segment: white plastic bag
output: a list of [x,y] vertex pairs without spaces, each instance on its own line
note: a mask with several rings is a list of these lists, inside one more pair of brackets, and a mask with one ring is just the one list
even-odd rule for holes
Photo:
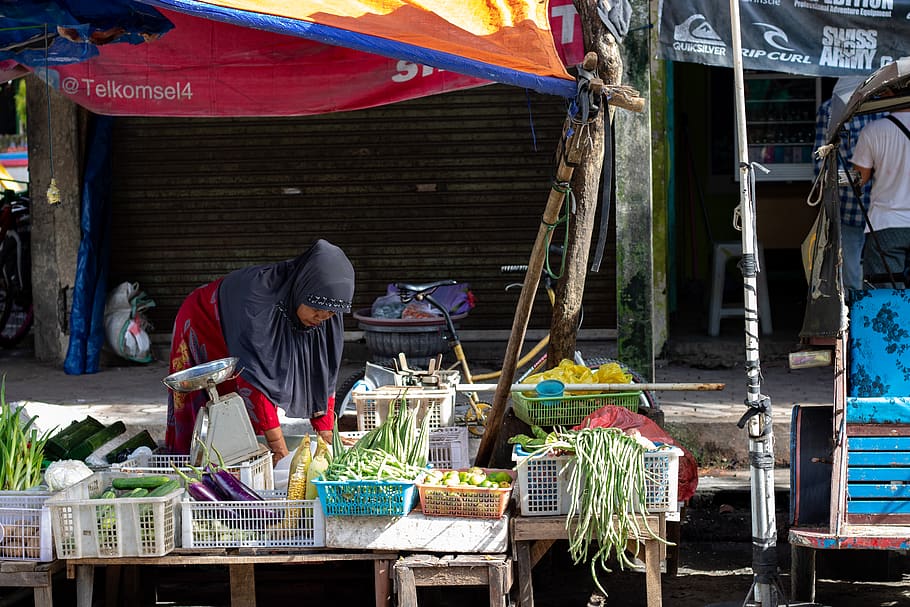
[[123,282],[110,292],[106,300],[104,324],[107,345],[118,355],[134,362],[146,363],[152,361],[150,339],[146,330],[149,324],[145,314],[146,310],[155,306],[155,302],[139,289],[138,283]]

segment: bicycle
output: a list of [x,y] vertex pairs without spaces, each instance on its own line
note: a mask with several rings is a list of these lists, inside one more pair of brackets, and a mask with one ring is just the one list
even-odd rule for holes
[[29,197],[6,189],[0,201],[0,347],[7,348],[15,347],[26,337],[33,323],[33,309],[31,281]]
[[[432,296],[435,290],[442,286],[458,285],[456,280],[448,279],[422,284],[395,283],[402,303],[414,301],[425,301],[437,309],[444,318],[446,330],[446,338],[455,357],[455,363],[448,367],[446,371],[460,370],[463,384],[476,384],[488,380],[498,379],[502,374],[501,368],[492,372],[473,374],[449,311]],[[341,384],[336,392],[336,414],[340,420],[352,402],[351,394],[356,390],[370,390],[386,384],[395,373],[377,365],[368,365],[365,369],[350,376]],[[455,421],[467,426],[470,433],[478,436],[483,434],[487,413],[492,405],[480,398],[477,392],[465,391],[468,407],[463,416]],[[519,383],[529,376],[544,369],[547,359],[546,353],[538,356],[549,343],[549,332],[516,362],[516,368],[525,370],[517,376]],[[597,366],[612,362],[619,364],[623,371],[631,376],[634,383],[645,383],[641,376],[619,361],[604,357],[598,357],[585,362],[576,351],[576,363]],[[550,272],[543,272],[542,283],[551,305],[555,303],[555,279]],[[650,391],[641,391],[641,406],[650,411],[657,410],[656,402]],[[523,265],[508,265],[500,267],[503,273],[525,273],[528,267]],[[436,365],[432,360],[429,375],[432,375]],[[507,285],[507,289],[517,285]],[[371,369],[375,375],[370,376]]]

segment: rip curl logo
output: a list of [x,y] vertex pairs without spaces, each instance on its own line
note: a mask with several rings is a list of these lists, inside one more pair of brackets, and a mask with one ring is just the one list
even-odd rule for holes
[[694,14],[674,28],[674,42],[673,47],[675,51],[726,56],[726,45],[705,17],[701,14]]
[[878,31],[873,29],[845,28],[830,26],[825,26],[822,31],[822,42],[823,46],[819,61],[819,66],[833,67],[866,71],[872,71],[873,62],[877,49],[877,41]]
[[791,47],[787,34],[779,27],[773,24],[756,22],[754,25],[764,31],[763,36],[764,42],[771,47],[783,51],[794,51],[795,49]]
[[793,48],[785,31],[773,24],[755,22],[754,26],[763,32],[762,38],[764,42],[771,50],[765,49],[742,48],[743,57],[783,63],[811,65],[812,61],[809,55],[798,52]]

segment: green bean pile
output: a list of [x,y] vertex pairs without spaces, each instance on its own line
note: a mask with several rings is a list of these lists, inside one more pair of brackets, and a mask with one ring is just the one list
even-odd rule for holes
[[610,571],[606,565],[611,556],[615,556],[621,569],[635,564],[624,552],[630,540],[635,541],[637,557],[638,540],[652,538],[665,541],[647,525],[645,506],[647,475],[644,464],[644,447],[617,427],[595,427],[576,431],[557,429],[547,437],[545,446],[533,454],[556,451],[572,453],[575,457],[575,465],[568,479],[570,503],[566,524],[569,540],[569,553],[576,565],[590,557],[591,576],[599,590],[606,596],[606,592],[598,578],[598,568]]
[[20,491],[32,488],[40,484],[42,479],[41,469],[45,445],[51,433],[39,434],[38,430],[31,427],[36,418],[32,417],[25,424],[21,424],[21,415],[24,405],[14,409],[5,402],[5,376],[0,386],[0,490]]
[[384,421],[366,434],[346,451],[339,439],[333,441],[333,450],[336,454],[325,474],[325,479],[331,481],[360,480],[414,480],[425,471],[429,454],[429,411],[424,417],[418,430],[417,425],[418,409],[406,406],[406,400],[403,396],[390,404],[390,412]]

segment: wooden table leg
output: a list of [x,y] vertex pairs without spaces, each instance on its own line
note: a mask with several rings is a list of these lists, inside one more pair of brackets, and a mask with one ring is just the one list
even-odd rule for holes
[[816,551],[812,548],[791,544],[791,600],[814,603],[815,597],[816,573]]
[[94,578],[94,565],[75,565],[76,579],[76,583],[77,607],[92,607]]
[[374,560],[375,607],[387,607],[390,605],[391,597],[390,568],[392,561],[385,559]]
[[417,601],[416,584],[415,576],[413,570],[409,567],[400,564],[395,567],[395,571],[398,593],[398,607],[418,607]]
[[36,587],[33,590],[33,595],[35,607],[53,607],[53,598],[52,585]]
[[251,563],[245,563],[243,564],[229,564],[231,603],[231,607],[256,607],[255,580],[255,566]]
[[644,542],[645,556],[645,566],[646,587],[647,607],[662,607],[661,570],[661,543],[656,540],[647,540]]
[[507,586],[507,570],[509,563],[504,562],[500,563],[492,564],[488,567],[488,580],[490,603],[490,607],[506,607],[506,595],[510,589]]
[[528,541],[516,541],[514,544],[516,555],[516,560],[518,587],[518,601],[519,607],[534,607],[533,589],[532,580],[532,567],[530,552],[530,546]]

